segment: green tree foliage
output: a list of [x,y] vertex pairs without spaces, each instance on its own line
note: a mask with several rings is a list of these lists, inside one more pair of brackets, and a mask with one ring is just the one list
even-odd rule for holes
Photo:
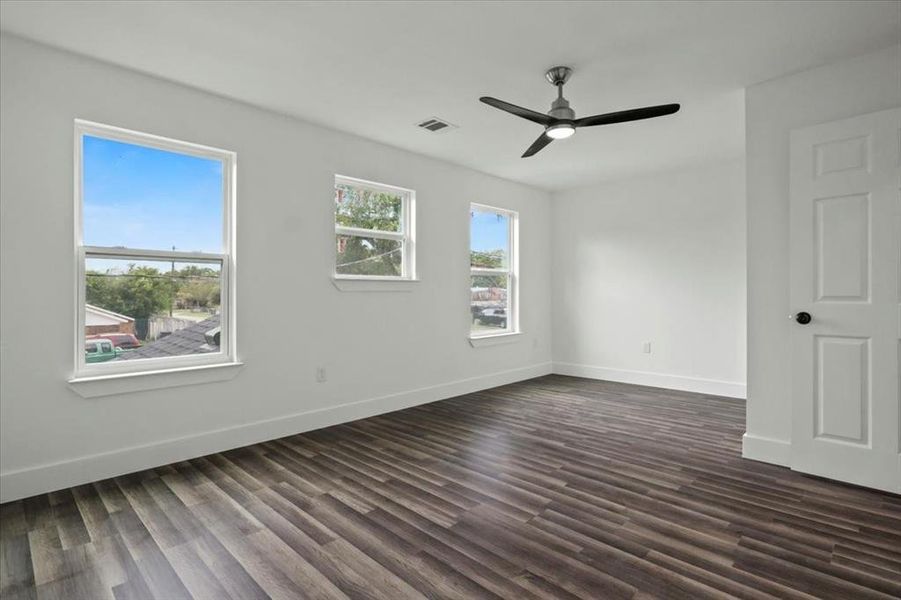
[[220,305],[220,283],[218,270],[207,267],[202,267],[195,265],[187,265],[177,272],[177,278],[176,303],[182,308],[200,308],[207,309]]
[[504,274],[500,274],[496,275],[473,275],[471,279],[471,284],[473,288],[491,288],[506,289],[507,285],[507,276]]
[[218,280],[219,274],[217,270],[209,267],[203,267],[196,265],[187,265],[176,271],[177,276],[182,279],[195,278],[212,278]]
[[[338,225],[362,229],[398,232],[402,229],[403,220],[402,215],[403,199],[399,195],[341,185],[336,187],[336,221]],[[394,240],[387,240],[365,235],[361,236],[339,236],[337,242],[337,271],[341,274],[395,276],[402,276],[402,244]]]
[[488,251],[471,251],[471,267],[476,268],[501,268],[505,266],[506,257],[502,248]]
[[218,279],[205,278],[194,278],[181,281],[176,296],[178,306],[186,308],[208,308],[218,305],[220,300],[220,288]]
[[[505,254],[502,248],[488,251],[471,251],[471,266],[474,268],[504,268],[506,260]],[[472,288],[506,288],[506,274],[498,274],[496,275],[474,275],[472,278]]]
[[113,271],[101,272],[89,270],[86,274],[86,302],[90,304],[137,319],[146,319],[155,315],[167,313],[173,307],[176,300],[184,306],[208,308],[219,305],[219,273],[214,269],[191,265],[177,271],[160,272],[157,268],[131,264],[124,273]]
[[156,268],[144,266],[129,265],[128,271],[123,274],[109,273],[99,273],[95,271],[88,271],[86,275],[86,299],[87,303],[137,319],[143,319],[169,309],[174,295],[173,285],[170,278],[162,277]]

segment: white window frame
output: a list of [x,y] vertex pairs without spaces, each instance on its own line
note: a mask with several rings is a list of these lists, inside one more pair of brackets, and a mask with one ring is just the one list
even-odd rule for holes
[[402,198],[400,230],[396,232],[343,226],[337,223],[337,207],[335,211],[335,239],[340,235],[367,237],[388,240],[400,241],[402,256],[401,264],[402,272],[401,276],[360,275],[338,274],[337,256],[332,277],[337,280],[362,281],[412,281],[416,280],[415,239],[415,190],[336,174],[334,184],[336,188],[338,184],[398,195]]
[[[470,203],[470,215],[474,210],[488,211],[507,216],[508,220],[508,241],[509,249],[508,266],[504,268],[478,268],[470,266],[470,288],[472,276],[485,275],[508,275],[507,309],[508,315],[506,328],[502,330],[479,332],[473,332],[471,318],[469,339],[489,338],[496,336],[506,336],[520,333],[519,317],[519,215],[517,211],[479,203]],[[468,250],[471,264],[472,240],[472,225],[470,220],[469,233],[469,245]]]
[[[76,119],[74,140],[75,200],[75,228],[76,308],[74,340],[75,368],[74,380],[104,376],[122,376],[199,367],[237,364],[235,326],[235,211],[236,189],[236,153],[229,151],[84,120]],[[221,161],[223,166],[223,190],[222,207],[223,247],[220,253],[192,252],[88,246],[84,245],[83,224],[83,136],[96,137],[208,159]],[[86,363],[84,350],[86,287],[86,261],[90,258],[124,259],[217,264],[220,268],[220,352],[170,357],[157,357],[128,361],[110,361],[102,363]]]

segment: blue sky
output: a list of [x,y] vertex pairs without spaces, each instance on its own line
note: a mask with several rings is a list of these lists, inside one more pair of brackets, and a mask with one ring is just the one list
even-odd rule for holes
[[180,251],[222,252],[222,231],[223,169],[221,161],[196,157],[85,135],[83,139],[84,245],[105,246],[122,246],[139,249],[169,250],[174,246]]
[[471,219],[471,250],[486,251],[501,249],[508,253],[508,241],[509,219],[506,215],[499,215],[493,212],[484,212],[475,210]]

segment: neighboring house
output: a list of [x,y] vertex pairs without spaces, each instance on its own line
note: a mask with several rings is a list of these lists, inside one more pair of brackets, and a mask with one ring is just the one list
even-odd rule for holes
[[134,318],[110,311],[90,304],[85,304],[85,334],[89,335],[109,333],[124,333],[135,334],[135,322]]
[[507,297],[507,290],[499,287],[473,287],[471,290],[471,299],[473,302],[486,301],[504,301]]
[[166,336],[148,343],[137,349],[123,353],[117,360],[131,360],[145,358],[154,358],[172,356],[179,356],[215,352],[219,352],[220,336],[220,316],[216,315],[210,318],[173,332]]

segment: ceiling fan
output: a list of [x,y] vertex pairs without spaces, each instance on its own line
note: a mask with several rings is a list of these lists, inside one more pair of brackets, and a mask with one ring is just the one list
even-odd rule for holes
[[557,87],[558,95],[547,115],[491,97],[480,97],[481,102],[544,126],[545,130],[525,152],[522,156],[524,158],[532,156],[556,139],[564,139],[572,136],[577,128],[618,123],[652,118],[672,114],[681,109],[679,104],[669,104],[639,108],[597,115],[576,119],[574,112],[563,95],[563,87],[573,73],[571,68],[563,66],[557,66],[548,70],[544,76],[553,85]]

